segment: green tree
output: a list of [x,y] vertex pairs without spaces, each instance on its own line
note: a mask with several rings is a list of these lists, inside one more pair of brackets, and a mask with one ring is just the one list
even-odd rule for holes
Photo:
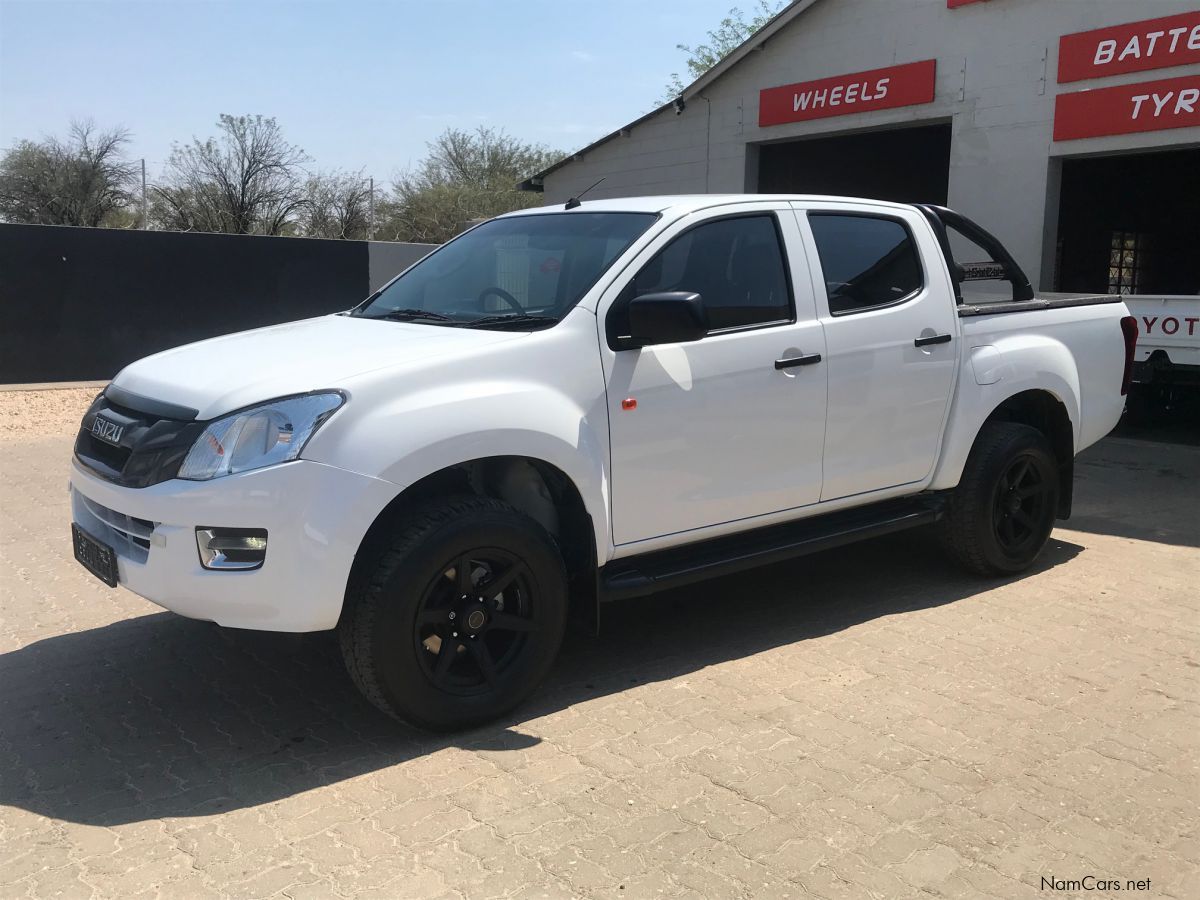
[[303,163],[309,159],[302,150],[286,141],[274,117],[219,115],[217,136],[202,140],[195,138],[188,144],[173,146],[162,183],[155,185],[152,218],[160,228],[171,230],[277,235],[293,233],[297,216],[305,204]]
[[17,223],[86,226],[96,227],[107,225],[132,203],[135,167],[124,155],[130,135],[125,129],[98,130],[91,121],[72,122],[67,139],[48,137],[40,141],[21,140],[0,158],[0,215],[5,221]]
[[774,4],[765,0],[758,0],[756,11],[749,20],[740,8],[731,8],[728,14],[717,27],[707,32],[707,41],[694,46],[680,43],[675,46],[687,55],[688,82],[684,81],[679,73],[673,73],[666,87],[662,103],[666,103],[681,95],[688,83],[696,80],[761,28],[785,6],[783,0],[775,0]]
[[398,176],[393,183],[391,193],[380,209],[380,225],[375,236],[387,240],[441,243],[457,235],[470,221],[540,204],[540,195],[515,190],[519,181],[556,162],[563,154],[541,145],[524,143],[502,131],[481,127],[473,131],[448,129],[428,145],[428,154],[415,168]]

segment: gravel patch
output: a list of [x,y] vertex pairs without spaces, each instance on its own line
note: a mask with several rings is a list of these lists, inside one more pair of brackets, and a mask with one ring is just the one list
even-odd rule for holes
[[100,390],[95,387],[81,388],[38,390],[13,390],[0,392],[0,440],[21,440],[44,437],[50,435],[69,435],[78,430],[82,415]]

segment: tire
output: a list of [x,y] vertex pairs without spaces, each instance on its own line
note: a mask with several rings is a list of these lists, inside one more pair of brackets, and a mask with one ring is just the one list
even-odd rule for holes
[[948,512],[940,524],[942,541],[951,556],[974,573],[989,576],[1006,576],[1024,571],[1034,563],[1048,539],[1056,519],[1059,491],[1059,471],[1051,446],[1043,433],[1027,425],[1005,422],[985,423],[970,453],[959,484],[953,493]]
[[494,720],[521,704],[546,676],[557,655],[566,626],[567,584],[563,562],[553,539],[537,522],[500,500],[465,496],[439,500],[413,511],[358,588],[350,590],[338,634],[347,670],[366,698],[388,715],[431,730],[458,730]]

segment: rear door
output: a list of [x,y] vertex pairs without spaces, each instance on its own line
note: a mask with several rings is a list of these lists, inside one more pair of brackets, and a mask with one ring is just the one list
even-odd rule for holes
[[[690,216],[670,227],[634,261],[601,302],[602,344],[610,424],[612,518],[615,544],[624,545],[671,536],[816,503],[820,496],[826,383],[821,329],[817,321],[803,244],[792,212],[785,202],[756,202],[723,207],[724,212]],[[621,349],[620,335],[627,332],[626,306],[635,295],[676,289],[700,293],[712,328],[706,337],[694,342]]]
[[916,210],[870,204],[796,203],[797,214],[808,245],[819,319],[824,328],[829,386],[824,448],[822,501],[918,483],[931,476],[956,376],[958,352],[957,313],[941,252],[930,229]]

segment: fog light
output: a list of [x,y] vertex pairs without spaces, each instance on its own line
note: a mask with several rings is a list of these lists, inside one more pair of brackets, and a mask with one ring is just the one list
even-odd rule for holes
[[267,533],[266,529],[238,528],[196,527],[196,539],[201,565],[208,570],[247,570],[259,568],[264,563],[267,546]]

